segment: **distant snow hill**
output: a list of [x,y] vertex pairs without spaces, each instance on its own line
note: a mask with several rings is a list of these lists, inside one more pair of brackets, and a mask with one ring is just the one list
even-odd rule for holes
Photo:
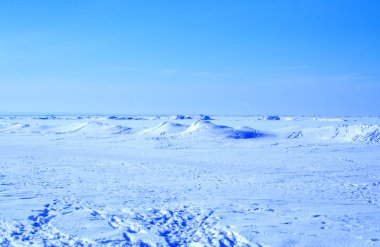
[[0,133],[15,133],[23,131],[25,129],[30,127],[30,125],[29,124],[15,123],[13,124],[8,125],[6,124],[2,124],[2,126],[0,126]]
[[[277,119],[276,123],[269,123],[265,123],[262,119],[250,120],[249,125],[254,126],[260,126],[266,129],[265,131],[258,130],[250,127],[232,127],[224,125],[219,125],[210,121],[201,119],[212,119],[208,116],[200,115],[190,117],[182,115],[176,115],[169,117],[154,118],[107,117],[80,118],[76,117],[67,118],[51,117],[48,119],[41,117],[24,117],[4,119],[0,124],[0,134],[4,135],[9,134],[37,135],[82,135],[94,137],[100,136],[105,137],[109,135],[123,135],[144,136],[149,138],[166,137],[182,139],[186,138],[213,139],[217,138],[228,139],[256,139],[265,137],[269,140],[274,139],[277,141],[284,140],[290,140],[306,142],[346,142],[375,144],[380,143],[380,125],[359,123],[354,121],[350,124],[328,125],[331,120],[327,118],[322,121],[316,121],[310,122],[310,119],[294,121],[294,125],[286,118],[275,118],[271,117],[268,119]],[[134,127],[130,127],[122,124],[116,120],[143,120],[130,122]],[[169,120],[159,123],[156,121],[164,118]],[[170,118],[182,122],[180,123],[171,122]],[[237,123],[247,123],[245,119],[241,122],[237,120]],[[288,126],[282,130],[280,126]],[[339,119],[332,119],[338,122]]]
[[377,125],[357,124],[355,125],[345,125],[329,126],[314,128],[306,128],[301,130],[295,131],[288,136],[289,139],[299,139],[301,138],[311,140],[324,140],[346,142],[374,143],[380,143],[380,127]]
[[185,130],[188,126],[183,124],[166,122],[163,122],[158,125],[158,126],[141,131],[140,134],[147,134],[156,136],[169,135],[177,134]]
[[98,121],[90,121],[86,122],[80,122],[74,123],[67,125],[55,125],[27,124],[15,123],[4,127],[4,126],[0,129],[0,133],[9,133],[13,134],[17,133],[28,134],[46,134],[44,135],[53,134],[60,135],[77,133],[90,134],[96,135],[113,134],[129,133],[131,128],[119,125],[112,125]]
[[169,117],[169,119],[174,120],[183,120],[187,119],[202,120],[208,121],[209,120],[213,120],[210,116],[201,114],[192,116],[178,115],[174,115]]
[[103,134],[116,134],[129,133],[131,129],[131,128],[120,125],[112,125],[98,121],[88,121],[90,122],[79,123],[75,123],[68,126],[58,127],[50,129],[50,133],[61,134],[69,134],[79,132],[84,132],[90,134],[96,135]]
[[226,126],[221,125],[217,125],[208,121],[203,121],[199,120],[190,125],[185,131],[181,133],[182,136],[193,135],[203,137],[220,137],[236,139],[247,139],[256,138],[264,136],[264,134],[258,131],[248,127],[244,127],[234,128]]
[[226,126],[221,125],[217,125],[208,121],[198,120],[191,124],[190,126],[176,123],[164,122],[153,128],[139,132],[142,134],[147,134],[155,136],[163,136],[163,135],[175,137],[180,137],[184,138],[187,137],[210,138],[221,138],[244,139],[257,138],[265,135],[251,128],[247,127],[234,128]]

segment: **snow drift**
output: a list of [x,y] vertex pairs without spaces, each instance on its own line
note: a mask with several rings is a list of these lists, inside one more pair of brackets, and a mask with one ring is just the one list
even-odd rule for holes
[[0,126],[0,133],[7,133],[14,134],[12,133],[35,134],[54,134],[59,135],[79,133],[95,135],[120,134],[125,133],[129,133],[131,130],[131,128],[125,126],[119,125],[110,125],[102,122],[96,121],[90,121],[88,122],[83,122],[73,123],[69,125],[55,125],[25,124],[19,123],[11,124],[7,126]]
[[[163,122],[154,127],[145,127],[142,129],[136,124],[135,128],[141,131],[133,131],[130,127],[114,124],[115,122],[108,119],[73,121],[73,119],[63,120],[52,119],[43,121],[43,123],[38,119],[29,118],[28,121],[24,120],[19,122],[12,120],[0,122],[0,134],[5,135],[11,134],[34,135],[74,135],[103,136],[121,134],[135,134],[147,135],[155,137],[165,136],[187,138],[185,137],[209,138],[249,139],[270,136],[263,132],[247,127],[238,127],[238,128],[222,125],[218,125],[209,121],[203,120],[198,120],[189,125],[170,122]],[[301,140],[307,142],[318,142],[322,141],[337,142],[365,143],[374,144],[380,143],[380,126],[367,123],[358,124],[355,122],[351,124],[329,125],[317,124],[319,125],[311,125],[310,121],[305,121],[306,125],[297,127],[291,126],[284,129],[268,130],[278,136],[269,135],[274,139]]]
[[323,140],[345,142],[373,143],[380,143],[380,127],[377,125],[357,124],[355,125],[344,125],[330,126],[315,128],[309,128],[301,130],[295,131],[288,136],[288,139],[298,139],[303,138],[311,140]]
[[263,119],[267,120],[280,120],[280,117],[275,115],[271,115],[273,116],[268,116]]
[[185,129],[189,126],[176,123],[165,122],[163,122],[158,125],[158,126],[140,132],[140,134],[147,134],[157,136],[168,135],[172,135],[177,134],[185,130]]
[[13,124],[7,125],[3,125],[1,126],[0,133],[11,133],[24,132],[25,130],[26,129],[30,127],[30,125],[29,124],[15,123]]
[[138,117],[134,117],[122,116],[118,117],[120,116],[110,116],[108,117],[107,118],[107,119],[112,120],[144,120],[144,118]]
[[243,139],[247,139],[260,137],[265,135],[259,132],[258,131],[248,127],[244,127],[234,128],[227,126],[217,125],[208,121],[198,120],[189,126],[177,123],[165,122],[160,123],[158,126],[141,131],[140,134],[149,135],[157,137],[161,136],[180,137],[184,138],[186,137],[209,138],[220,138]]
[[242,139],[246,139],[257,138],[265,135],[259,132],[258,131],[248,127],[233,128],[228,126],[219,125],[206,121],[199,120],[195,122],[180,135],[182,136],[191,135],[201,137],[219,137],[223,138]]
[[168,119],[173,120],[183,120],[190,119],[199,120],[203,120],[207,121],[209,120],[213,120],[210,116],[201,114],[199,114],[197,115],[190,116],[184,115],[173,115],[169,117],[168,118]]
[[79,123],[75,123],[68,126],[65,126],[51,129],[50,132],[52,132],[56,134],[70,134],[79,132],[87,134],[97,135],[112,134],[121,134],[130,133],[131,129],[131,128],[125,126],[119,125],[112,125],[97,121],[88,121],[90,122]]
[[169,119],[174,120],[181,120],[188,119],[192,119],[192,117],[183,115],[173,115],[169,117]]
[[210,116],[201,114],[194,116],[193,119],[198,120],[205,120],[203,121],[213,120]]

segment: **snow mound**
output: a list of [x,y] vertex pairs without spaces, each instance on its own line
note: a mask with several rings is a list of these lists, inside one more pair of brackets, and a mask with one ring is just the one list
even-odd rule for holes
[[129,117],[120,117],[114,116],[110,116],[106,119],[113,120],[132,120],[135,118]]
[[327,122],[339,122],[346,121],[345,119],[339,118],[329,118],[326,117],[322,118],[314,118],[312,119],[316,121]]
[[162,118],[159,116],[150,116],[145,119],[150,120],[158,120]]
[[22,132],[30,127],[30,125],[29,124],[15,123],[16,124],[7,125],[9,126],[4,126],[0,129],[0,133],[13,133]]
[[261,119],[264,120],[281,120],[281,118],[279,116],[275,115],[270,115],[272,116],[267,116]]
[[380,131],[379,126],[375,125],[359,124],[357,125],[343,125],[339,126],[335,129],[335,133],[333,137],[332,138],[342,139],[344,140],[365,143],[379,143],[380,141]]
[[298,118],[290,116],[284,116],[280,118],[283,120],[288,121],[300,120]]
[[209,120],[213,120],[210,116],[201,114],[197,115],[190,116],[186,115],[174,115],[167,117],[167,119],[174,120],[184,120],[188,119],[201,120],[207,121]]
[[158,126],[151,128],[147,130],[142,131],[141,134],[148,134],[158,136],[166,135],[170,135],[177,134],[185,130],[189,126],[176,123],[164,122],[163,122],[158,125]]
[[195,116],[191,119],[200,120],[205,120],[203,121],[213,120],[211,117],[207,115],[200,114]]
[[106,135],[115,134],[130,133],[131,128],[125,126],[119,125],[110,125],[102,122],[96,121],[90,121],[88,122],[82,122],[74,123],[67,125],[55,125],[27,124],[17,123],[6,126],[0,127],[0,133],[17,134],[17,133],[46,135],[50,134],[61,135],[79,133],[95,135]]
[[55,116],[37,116],[39,117],[34,117],[31,119],[42,120],[51,120],[60,119]]
[[170,116],[169,119],[174,120],[180,120],[189,119],[193,119],[189,116],[181,115],[172,115],[174,116]]
[[295,131],[288,136],[288,139],[295,139],[306,138],[310,140],[324,140],[344,142],[373,143],[380,143],[380,126],[376,125],[357,124],[355,125],[342,125],[321,127],[317,128],[313,128]]
[[251,128],[247,127],[234,128],[226,126],[221,125],[217,125],[208,121],[198,120],[191,125],[188,129],[181,133],[182,136],[189,135],[194,135],[204,137],[216,137],[236,139],[244,139],[257,138],[263,136],[263,134]]
[[110,116],[108,117],[107,118],[107,119],[112,120],[144,120],[143,118],[139,117],[122,117],[114,116]]
[[86,134],[91,134],[95,135],[104,134],[119,134],[130,133],[131,129],[131,128],[125,126],[119,125],[110,125],[102,122],[96,121],[89,121],[91,122],[78,123],[74,123],[70,125],[56,128],[49,129],[51,133],[60,134],[71,134],[79,132]]

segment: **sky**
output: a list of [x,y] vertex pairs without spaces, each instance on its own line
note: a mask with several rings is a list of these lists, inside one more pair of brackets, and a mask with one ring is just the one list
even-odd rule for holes
[[261,115],[265,114],[316,115],[380,115],[380,0],[370,0],[176,0],[67,0],[63,1],[33,0],[2,0],[0,4],[0,113],[47,113],[150,114],[186,114]]

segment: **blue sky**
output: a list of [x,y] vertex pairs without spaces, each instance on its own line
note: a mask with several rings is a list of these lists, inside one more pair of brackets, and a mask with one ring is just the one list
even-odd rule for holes
[[148,0],[134,1],[112,0],[93,1],[79,0],[51,1],[4,0],[0,2],[0,112],[57,112],[147,114],[153,113],[170,114],[179,113],[236,114],[373,115],[380,115],[380,2],[375,0],[303,0],[194,0],[190,1]]

